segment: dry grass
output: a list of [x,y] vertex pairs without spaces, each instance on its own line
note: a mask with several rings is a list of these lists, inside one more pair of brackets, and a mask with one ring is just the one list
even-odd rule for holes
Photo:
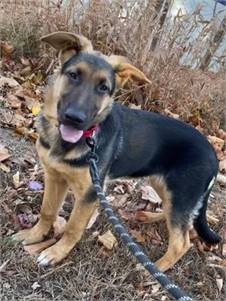
[[[69,0],[63,6],[62,1],[49,1],[45,0],[35,1],[9,1],[3,0],[0,15],[1,35],[3,39],[11,42],[14,47],[14,55],[17,59],[22,56],[46,56],[46,47],[37,42],[41,35],[58,30],[68,30],[81,33],[91,39],[96,49],[108,54],[114,53],[124,55],[135,65],[144,71],[152,81],[152,85],[144,89],[135,90],[134,87],[121,98],[126,103],[134,103],[140,105],[143,109],[156,111],[164,113],[166,109],[178,114],[184,120],[204,128],[207,133],[213,134],[218,127],[224,127],[224,114],[223,109],[225,102],[225,87],[226,83],[224,74],[225,68],[225,57],[219,58],[221,69],[215,74],[207,71],[193,70],[181,65],[181,60],[185,61],[187,56],[193,55],[193,60],[188,61],[192,66],[199,65],[202,55],[208,45],[208,38],[209,32],[214,32],[217,28],[217,17],[208,24],[197,34],[198,29],[204,21],[200,13],[200,6],[191,15],[187,16],[179,12],[174,19],[166,18],[164,26],[160,27],[160,16],[156,15],[155,8],[156,1],[133,0],[129,1],[113,1],[93,0],[85,5],[85,1]],[[152,51],[152,44],[155,37],[159,37],[157,47]]]

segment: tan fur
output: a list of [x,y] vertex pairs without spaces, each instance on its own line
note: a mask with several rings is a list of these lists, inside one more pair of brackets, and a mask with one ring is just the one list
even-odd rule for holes
[[167,225],[169,233],[169,242],[167,251],[156,263],[156,264],[160,270],[164,272],[165,271],[173,267],[179,260],[190,248],[191,247],[189,235],[189,230],[184,233],[182,231],[179,227],[173,227],[170,222],[168,220]]
[[57,77],[53,86],[49,87],[48,91],[46,95],[45,101],[44,108],[43,112],[47,120],[53,125],[58,125],[57,114],[57,104],[60,99],[60,97],[63,95],[61,94],[66,92],[67,83],[67,79],[66,81],[65,76],[59,74]]
[[171,219],[171,215],[172,197],[171,193],[168,189],[163,177],[159,176],[151,176],[150,179],[151,186],[154,188],[161,198],[163,203],[163,213],[151,213],[149,216],[151,222],[158,221],[162,219],[166,219],[168,232],[169,236],[169,242],[167,252],[155,263],[161,271],[165,271],[173,267],[176,262],[188,251],[191,245],[190,243],[189,232],[187,229],[184,233],[181,228],[176,226],[177,225],[172,225]]
[[122,56],[112,55],[107,58],[107,59],[110,64],[111,64],[117,75],[117,83],[120,87],[124,87],[128,81],[133,80],[146,83],[151,84],[151,82],[144,74],[144,73],[132,65],[128,63],[128,60],[124,57]]
[[68,187],[70,187],[75,194],[76,202],[70,218],[66,226],[63,237],[53,246],[42,252],[43,255],[52,263],[56,263],[63,259],[80,239],[88,222],[94,211],[97,205],[95,202],[87,203],[84,199],[84,194],[88,191],[92,184],[88,167],[75,169],[66,164],[62,163],[58,159],[51,156],[51,150],[47,150],[41,146],[41,144],[37,141],[37,150],[44,167],[45,173],[45,191],[41,211],[40,221],[31,229],[20,231],[17,235],[17,240],[21,240],[24,244],[28,244],[42,241],[48,233],[57,217],[58,211],[65,197]]
[[[85,194],[92,185],[89,170],[88,168],[79,168],[75,169],[65,164],[58,162],[50,157],[44,148],[39,146],[38,151],[41,158],[44,163],[44,165],[48,164],[48,168],[57,172],[56,174],[60,173],[61,176],[72,190],[75,195],[76,200],[75,205],[65,229],[63,237],[54,245],[42,252],[43,256],[44,256],[52,263],[56,263],[60,261],[65,258],[74,246],[80,239],[90,218],[92,215],[97,205],[95,202],[87,203],[84,199]],[[44,211],[46,211],[46,207]]]
[[[150,176],[148,179],[148,180],[150,183],[150,184],[156,191],[163,201],[165,207],[167,205],[164,203],[168,203],[169,200],[171,200],[171,193],[168,189],[166,183],[164,179],[164,177],[160,176]],[[170,202],[169,206],[171,206],[171,202]]]
[[62,51],[62,50],[59,52],[58,56],[61,62],[61,65],[63,65],[63,63],[69,60],[72,56],[76,54],[76,50],[74,49],[69,49]]
[[60,173],[58,173],[54,170],[50,168],[45,168],[45,188],[43,201],[42,205],[40,218],[38,222],[32,229],[20,231],[17,235],[17,240],[22,241],[26,244],[36,243],[42,241],[49,232],[52,226],[56,219],[58,211],[60,208],[60,206],[63,201],[67,191],[68,186],[66,181],[61,177]]
[[76,65],[77,66],[72,65],[68,67],[68,70],[73,72],[77,70],[78,69],[82,71],[87,75],[87,74],[91,74],[92,71],[89,65],[85,62],[81,62]]
[[110,99],[109,95],[108,97],[107,95],[103,100],[99,109],[99,112],[98,110],[97,116],[99,116],[103,118],[103,112],[107,109],[109,110],[111,107],[113,102],[111,97]]
[[77,159],[81,157],[81,150],[75,149],[70,150],[72,151],[68,151],[64,157],[64,159],[69,160]]

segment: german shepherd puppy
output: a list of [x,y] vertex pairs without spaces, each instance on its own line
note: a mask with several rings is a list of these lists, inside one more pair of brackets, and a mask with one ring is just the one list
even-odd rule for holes
[[126,177],[149,177],[151,185],[155,188],[163,201],[163,213],[149,213],[150,222],[165,219],[169,234],[168,251],[156,263],[161,271],[165,271],[173,266],[190,248],[189,229],[193,226],[201,238],[208,244],[217,244],[221,238],[211,230],[207,223],[206,213],[208,198],[218,171],[218,162],[212,146],[196,129],[180,121],[156,114],[139,110],[134,110],[119,104],[113,103],[115,92],[129,80],[144,82],[150,82],[144,74],[120,56],[106,56],[94,50],[90,41],[84,37],[72,33],[62,32],[55,32],[43,37],[42,41],[47,42],[58,50],[62,66],[54,84],[50,86],[46,98],[43,114],[40,118],[38,129],[37,151],[44,167],[45,179],[45,188],[40,220],[32,229],[19,231],[14,237],[17,241],[21,241],[25,244],[32,244],[42,241],[49,232],[54,222],[69,187],[71,188],[76,197],[76,201],[62,238],[52,246],[42,251],[37,260],[40,265],[47,265],[57,263],[64,259],[81,238],[85,228],[97,205],[98,201],[91,180],[87,158],[90,150],[86,143],[86,137],[92,134],[96,141],[96,152],[99,158],[98,164],[102,185],[107,177],[111,179]]

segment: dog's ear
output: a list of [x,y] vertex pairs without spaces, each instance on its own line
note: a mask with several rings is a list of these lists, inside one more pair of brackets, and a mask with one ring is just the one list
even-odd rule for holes
[[86,37],[69,32],[58,31],[41,37],[41,41],[45,42],[49,44],[57,50],[59,51],[59,55],[62,63],[66,61],[71,57],[77,53],[81,52],[82,51],[86,51],[88,52],[93,50],[93,47],[91,43]]
[[129,63],[127,59],[122,56],[112,55],[108,57],[108,61],[111,65],[117,76],[116,78],[117,82],[117,84],[121,87],[125,86],[125,84],[129,81],[135,81],[141,83],[151,83],[151,81],[146,77],[144,73]]

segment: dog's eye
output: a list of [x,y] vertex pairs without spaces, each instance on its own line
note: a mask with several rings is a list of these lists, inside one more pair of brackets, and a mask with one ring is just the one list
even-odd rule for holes
[[105,84],[103,83],[98,86],[98,91],[102,93],[105,93],[109,91],[109,87]]
[[75,81],[78,81],[79,79],[79,74],[75,72],[68,72],[68,76]]

